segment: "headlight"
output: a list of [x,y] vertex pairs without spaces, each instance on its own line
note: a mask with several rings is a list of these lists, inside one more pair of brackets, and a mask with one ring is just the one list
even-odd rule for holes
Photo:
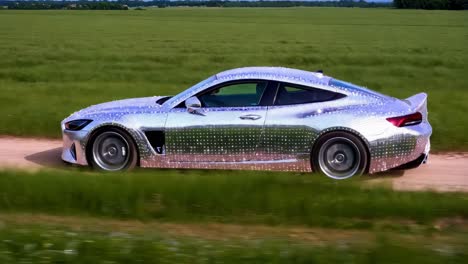
[[77,120],[70,121],[66,123],[65,124],[65,128],[66,130],[77,131],[82,129],[88,125],[92,120],[83,119],[79,119]]

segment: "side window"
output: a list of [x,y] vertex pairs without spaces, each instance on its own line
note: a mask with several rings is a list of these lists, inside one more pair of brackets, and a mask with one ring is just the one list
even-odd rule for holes
[[301,104],[318,102],[322,102],[334,100],[345,97],[345,95],[340,94],[325,90],[315,88],[307,87],[300,86],[291,84],[281,84],[278,90],[275,105],[284,105]]
[[260,81],[258,82],[250,82],[234,83],[223,86],[203,94],[198,97],[201,102],[203,107],[233,107],[254,106],[258,106],[265,91],[267,86],[267,82]]

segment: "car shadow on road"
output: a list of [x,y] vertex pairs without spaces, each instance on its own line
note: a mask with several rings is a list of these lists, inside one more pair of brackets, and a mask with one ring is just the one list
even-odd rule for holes
[[403,176],[405,172],[405,170],[388,170],[390,171],[380,172],[375,174],[375,176],[379,177],[388,178],[395,178]]
[[62,161],[61,157],[62,147],[57,147],[59,148],[55,148],[40,152],[35,153],[27,156],[25,158],[26,160],[34,163],[44,167],[51,167],[55,168],[64,167],[65,163]]
[[387,179],[398,178],[404,176],[405,172],[405,170],[388,170],[390,171],[379,172],[374,174],[366,175],[363,176],[365,180],[385,179]]

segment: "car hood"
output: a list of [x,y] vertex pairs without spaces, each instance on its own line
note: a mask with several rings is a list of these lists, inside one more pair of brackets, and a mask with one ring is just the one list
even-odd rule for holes
[[152,96],[154,97],[133,98],[113,101],[90,106],[86,108],[80,110],[76,112],[69,116],[66,120],[78,119],[85,118],[89,118],[93,116],[107,114],[117,115],[122,114],[132,113],[134,114],[148,112],[153,112],[161,109],[161,105],[157,104],[156,101],[165,96]]

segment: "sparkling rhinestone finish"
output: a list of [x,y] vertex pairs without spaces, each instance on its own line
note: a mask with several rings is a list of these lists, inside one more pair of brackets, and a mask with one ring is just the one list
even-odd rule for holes
[[[298,171],[311,171],[313,167],[310,157],[316,141],[320,136],[332,131],[344,131],[355,135],[362,139],[369,152],[369,173],[387,170],[412,161],[429,152],[432,129],[427,118],[427,94],[421,93],[401,101],[360,87],[348,87],[335,85],[331,78],[322,74],[292,69],[275,67],[249,67],[226,71],[213,76],[169,99],[160,105],[155,102],[163,97],[152,97],[129,99],[110,102],[88,107],[71,115],[62,122],[63,140],[64,144],[62,159],[68,162],[84,165],[88,164],[86,152],[88,142],[95,132],[110,126],[121,128],[133,138],[139,152],[140,166],[145,167],[172,168],[195,168]],[[347,96],[337,100],[325,102],[293,105],[201,108],[201,114],[189,113],[186,108],[180,107],[185,100],[211,87],[231,81],[247,79],[264,80],[297,84],[340,93]],[[418,111],[423,114],[423,122],[417,125],[402,127],[394,127],[386,118],[410,114]],[[165,136],[165,144],[160,152],[155,150],[145,135],[145,131],[163,131]],[[64,123],[77,119],[89,119],[93,121],[80,131],[65,130]],[[76,158],[71,154],[70,149],[75,142]]]

